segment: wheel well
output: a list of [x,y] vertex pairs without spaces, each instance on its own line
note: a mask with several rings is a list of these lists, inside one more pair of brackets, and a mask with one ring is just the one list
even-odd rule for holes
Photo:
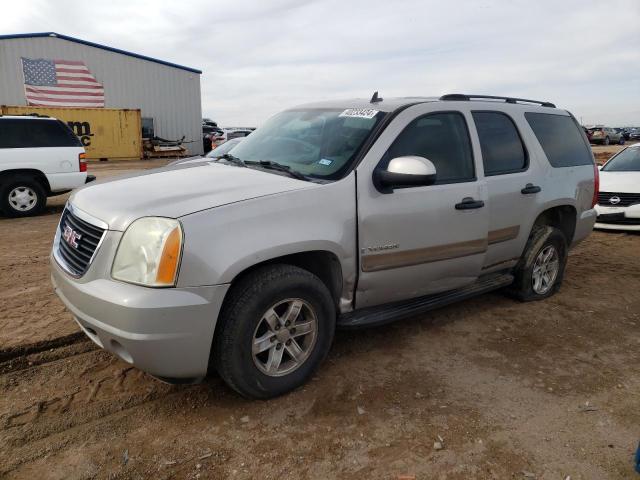
[[13,169],[11,170],[7,170],[0,172],[0,181],[11,177],[15,175],[25,175],[30,176],[36,179],[42,186],[45,190],[48,196],[51,192],[50,185],[44,173],[39,170],[35,169]]
[[325,284],[332,296],[334,303],[337,309],[342,290],[342,269],[339,261],[336,255],[328,251],[307,251],[273,258],[250,267],[238,274],[232,281],[232,287],[241,278],[251,274],[254,270],[265,265],[276,264],[286,264],[295,266],[308,271],[315,275]]
[[577,210],[572,206],[564,205],[562,206],[554,207],[544,211],[537,218],[534,224],[534,227],[540,225],[548,225],[559,229],[564,235],[567,241],[567,245],[571,245],[574,235],[577,216]]

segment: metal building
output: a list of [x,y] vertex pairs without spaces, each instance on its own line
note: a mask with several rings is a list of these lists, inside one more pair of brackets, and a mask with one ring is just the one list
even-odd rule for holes
[[153,128],[155,136],[171,140],[185,138],[185,145],[192,154],[203,154],[200,79],[201,71],[195,69],[51,32],[10,35],[0,35],[0,105],[26,105],[25,82],[21,58],[34,59],[60,59],[83,62],[98,81],[104,86],[104,108],[141,109],[143,129]]

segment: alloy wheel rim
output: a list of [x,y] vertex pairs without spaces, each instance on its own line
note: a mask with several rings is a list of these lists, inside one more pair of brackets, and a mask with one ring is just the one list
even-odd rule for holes
[[553,286],[557,278],[560,264],[557,249],[552,245],[548,245],[539,252],[534,263],[532,278],[532,287],[535,293],[540,294],[546,294]]
[[34,208],[37,202],[37,196],[34,190],[29,187],[23,186],[19,186],[10,191],[8,198],[10,206],[17,211],[23,212],[28,211]]
[[298,369],[309,357],[315,346],[317,338],[318,325],[316,313],[307,302],[298,298],[293,298],[281,301],[273,305],[264,313],[255,329],[252,340],[252,356],[255,366],[264,374],[273,377],[278,377],[286,375]]

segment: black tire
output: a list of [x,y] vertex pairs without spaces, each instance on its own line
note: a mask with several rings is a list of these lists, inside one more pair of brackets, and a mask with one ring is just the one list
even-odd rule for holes
[[[524,253],[514,271],[515,281],[508,290],[510,294],[521,301],[530,301],[541,300],[550,297],[558,291],[562,282],[567,260],[567,241],[564,235],[559,229],[549,226],[544,225],[542,226],[535,226],[525,247]],[[543,293],[536,292],[534,288],[533,271],[536,260],[543,250],[545,250],[548,246],[552,246],[556,250],[558,258],[558,271],[554,281],[550,288]]]
[[[45,207],[47,198],[45,190],[40,182],[32,176],[21,174],[3,178],[0,181],[0,210],[5,215],[9,217],[25,217],[39,214]],[[35,204],[31,207],[21,210],[14,207],[9,197],[15,189],[27,189],[35,195]]]
[[609,145],[610,143],[610,138],[607,136],[604,140],[603,144],[605,145]]
[[625,143],[625,138],[622,136],[621,136],[619,141],[619,145],[624,145]]
[[[228,294],[219,317],[212,347],[212,364],[225,382],[233,389],[245,397],[263,399],[271,398],[293,390],[306,382],[325,358],[331,346],[335,332],[336,314],[332,296],[322,281],[312,273],[294,266],[278,264],[260,268],[238,281]],[[256,329],[266,311],[274,305],[287,299],[303,299],[313,311],[317,320],[317,326],[315,344],[309,348],[309,356],[295,370],[282,376],[270,376],[260,370],[254,361],[252,346]]]

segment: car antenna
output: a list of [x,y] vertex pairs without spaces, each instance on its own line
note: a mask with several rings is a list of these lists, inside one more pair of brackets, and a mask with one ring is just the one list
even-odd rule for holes
[[378,96],[378,91],[375,91],[372,97],[371,98],[370,103],[375,103],[380,102],[384,99],[383,98]]

